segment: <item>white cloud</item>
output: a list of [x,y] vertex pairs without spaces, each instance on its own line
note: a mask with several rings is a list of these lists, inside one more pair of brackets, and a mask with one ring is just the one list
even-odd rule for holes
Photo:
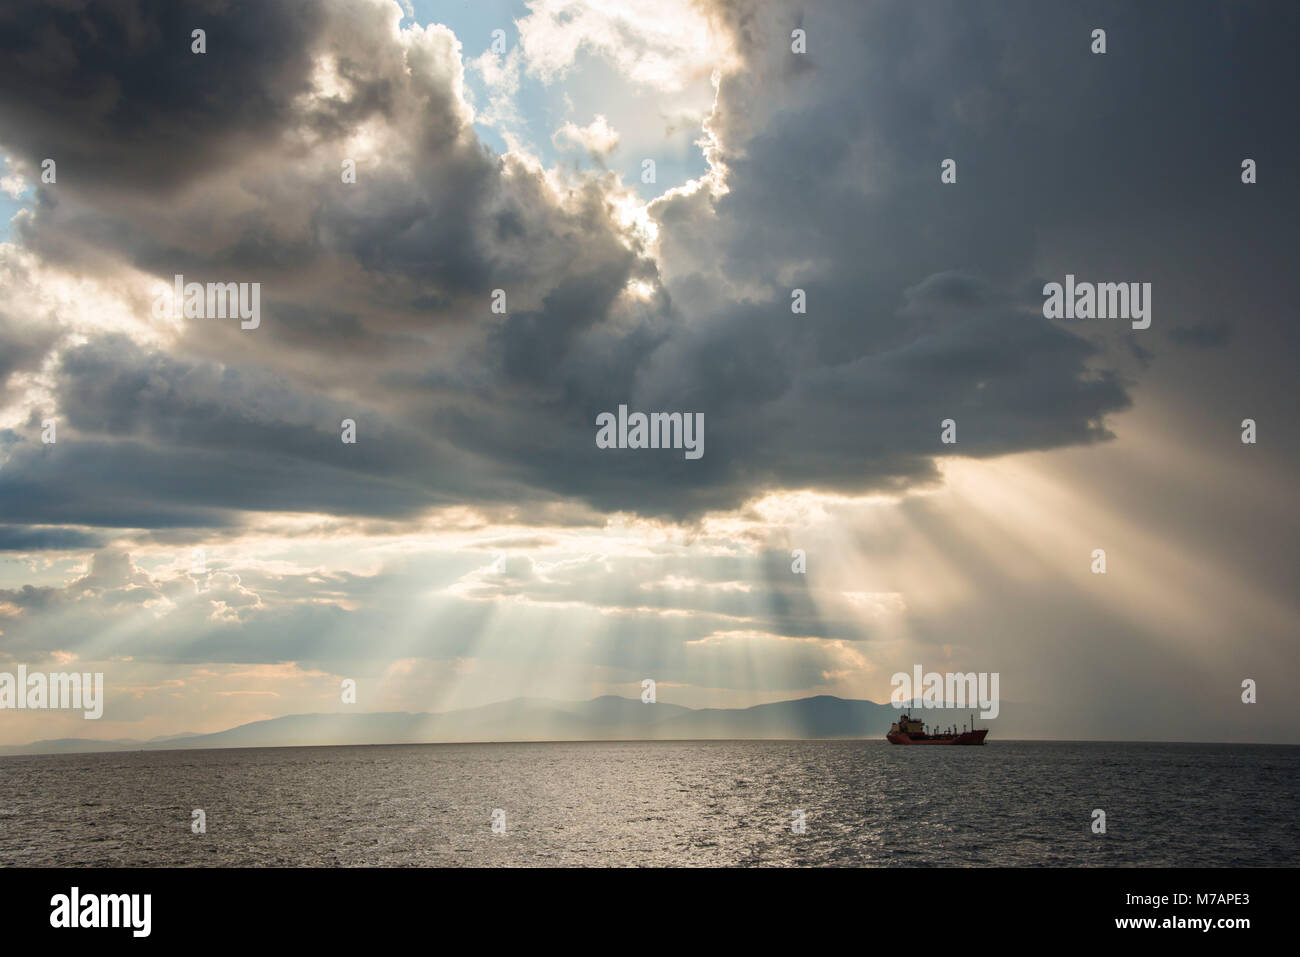
[[729,35],[710,21],[697,4],[684,0],[536,0],[528,16],[516,21],[529,73],[550,83],[572,67],[583,48],[607,57],[632,81],[669,92],[681,90],[701,77],[708,77],[715,68],[731,63],[733,57]]
[[552,141],[556,147],[561,149],[574,147],[583,149],[595,156],[604,157],[618,146],[620,139],[619,133],[611,127],[604,115],[597,115],[587,126],[581,127],[571,122],[564,125],[553,135]]

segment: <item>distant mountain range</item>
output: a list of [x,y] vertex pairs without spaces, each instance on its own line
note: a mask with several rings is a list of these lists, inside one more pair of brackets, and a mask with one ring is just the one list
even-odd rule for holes
[[[216,733],[171,735],[147,740],[52,739],[24,745],[0,747],[0,754],[66,753],[108,751],[378,744],[510,741],[723,739],[788,739],[881,738],[900,712],[891,705],[824,695],[736,709],[692,709],[668,703],[645,704],[638,699],[607,696],[577,703],[524,697],[479,707],[438,713],[345,713],[292,715],[249,723]],[[948,725],[969,721],[970,710],[954,711],[932,709],[924,712],[927,724]],[[1004,728],[1002,716],[995,722],[976,721],[982,727]]]

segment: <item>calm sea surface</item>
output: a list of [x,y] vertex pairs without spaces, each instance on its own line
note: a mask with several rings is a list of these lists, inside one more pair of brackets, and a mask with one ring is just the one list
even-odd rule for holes
[[[465,865],[1088,865],[1295,865],[1300,862],[1300,747],[993,742],[982,748],[903,748],[879,742],[807,741],[417,745],[0,757],[0,865]],[[191,833],[191,810],[206,811],[207,834]],[[1093,809],[1106,811],[1106,834],[1091,833]],[[505,811],[505,834],[492,833],[493,809]],[[791,833],[796,809],[805,812],[806,833]]]

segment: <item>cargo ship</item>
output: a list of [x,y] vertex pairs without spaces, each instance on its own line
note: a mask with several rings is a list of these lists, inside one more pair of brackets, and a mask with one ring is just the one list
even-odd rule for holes
[[970,731],[964,726],[960,732],[953,728],[944,730],[936,729],[927,732],[923,722],[912,719],[909,714],[902,715],[898,721],[892,725],[886,736],[889,743],[897,745],[983,745],[989,729],[974,729],[974,714],[971,713]]

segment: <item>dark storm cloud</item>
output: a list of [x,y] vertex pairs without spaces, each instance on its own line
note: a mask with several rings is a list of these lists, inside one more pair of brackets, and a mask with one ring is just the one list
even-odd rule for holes
[[[292,102],[306,87],[314,44],[324,16],[321,5],[304,0],[263,3],[252,0],[89,0],[59,3],[17,2],[0,7],[0,123],[5,145],[30,158],[56,157],[60,187],[81,193],[122,187],[149,192],[175,189],[251,150],[267,149],[285,128],[300,121]],[[191,54],[191,31],[205,29],[210,56]]]
[[1169,331],[1169,338],[1178,344],[1208,348],[1227,345],[1231,337],[1232,327],[1228,322],[1205,322],[1196,324],[1177,326]]
[[[9,520],[161,527],[229,522],[233,509],[283,509],[400,517],[437,504],[579,499],[601,509],[679,516],[735,505],[766,489],[894,489],[933,479],[935,454],[989,455],[1105,440],[1105,417],[1132,401],[1112,356],[1152,355],[1127,327],[1084,328],[1047,323],[1025,289],[1045,268],[1070,267],[1043,238],[1060,235],[1067,255],[1109,263],[1113,280],[1156,279],[1156,328],[1182,322],[1178,257],[1204,237],[1168,227],[1187,195],[1197,197],[1199,223],[1260,237],[1259,275],[1273,268],[1289,226],[1280,203],[1242,204],[1237,168],[1244,149],[1276,172],[1294,145],[1293,124],[1280,124],[1290,54],[1275,23],[1255,9],[1194,4],[1086,9],[1020,6],[717,3],[718,17],[735,32],[746,67],[723,78],[715,124],[728,192],[679,195],[655,205],[662,256],[656,260],[612,218],[604,172],[557,196],[534,169],[484,150],[455,100],[456,60],[447,38],[399,43],[383,6],[368,3],[10,5],[1,16],[0,140],[30,166],[58,153],[61,177],[20,231],[31,248],[72,268],[115,257],[162,279],[263,281],[265,318],[256,332],[187,323],[170,357],[106,340],[68,351],[58,366],[60,411],[72,429],[55,450],[16,447],[0,479],[0,515]],[[625,402],[633,409],[704,412],[705,456],[596,449],[595,417]],[[347,138],[368,124],[379,146],[359,160],[356,186],[338,182]],[[788,30],[797,22],[810,32],[807,60],[792,60]],[[345,414],[361,420],[360,445],[342,446],[335,430]],[[1113,52],[1094,58],[1086,41],[1101,17]],[[342,93],[313,92],[318,65],[331,64]],[[959,446],[939,445],[940,420],[957,419]],[[207,56],[189,53],[189,29],[208,29]],[[958,185],[939,183],[940,160],[958,159]],[[792,288],[807,290],[808,314],[790,313]],[[648,300],[621,295],[632,279],[651,284]],[[1162,224],[1159,253],[1141,239],[1151,222]],[[508,294],[508,315],[490,313],[494,288]]]
[[[410,516],[441,501],[434,484],[403,483],[401,475],[441,472],[445,485],[457,485],[426,436],[389,423],[356,402],[348,405],[290,390],[264,373],[177,360],[160,352],[145,352],[124,338],[106,338],[66,351],[58,373],[62,436],[56,444],[25,442],[14,445],[0,479],[0,514],[10,521],[68,522],[79,516],[91,524],[146,528],[230,523],[235,510],[292,510],[359,513],[391,517]],[[343,446],[340,425],[345,417],[356,421],[363,441]]]
[[103,542],[102,536],[74,529],[28,526],[0,525],[0,551],[12,551],[25,552],[47,550],[92,549],[100,547]]
[[987,308],[998,295],[984,280],[955,271],[949,271],[929,276],[917,285],[904,291],[906,303],[905,311],[913,315],[924,316],[932,309],[961,311]]
[[14,373],[37,370],[58,339],[58,330],[49,321],[31,321],[37,317],[13,317],[0,309],[0,398],[11,385],[11,379]]

